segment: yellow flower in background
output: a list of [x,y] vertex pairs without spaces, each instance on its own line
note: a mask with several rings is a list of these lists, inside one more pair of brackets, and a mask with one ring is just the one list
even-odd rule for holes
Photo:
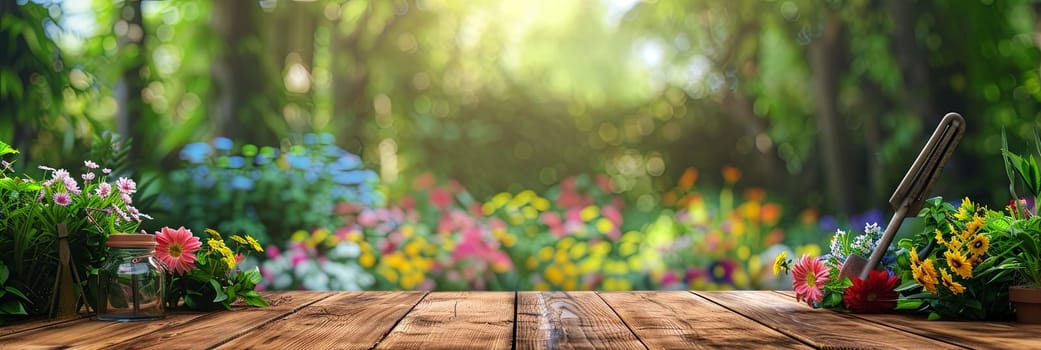
[[610,220],[606,218],[601,218],[597,220],[596,225],[597,231],[602,234],[607,234],[611,232],[614,228],[614,223]]
[[538,210],[530,206],[527,206],[521,209],[521,210],[523,217],[529,220],[533,220],[538,218],[539,214]]
[[956,250],[949,250],[944,253],[947,264],[953,272],[965,279],[972,278],[972,266],[961,252]]
[[411,225],[404,225],[400,230],[401,233],[404,238],[410,238],[414,236],[415,234],[415,227]]
[[589,205],[591,206],[587,206],[580,211],[580,219],[584,222],[589,222],[596,218],[600,215],[600,208],[594,205]]
[[821,256],[821,249],[819,245],[811,243],[797,247],[795,256],[809,255],[812,256]]
[[742,261],[746,261],[750,256],[751,255],[751,251],[749,247],[745,245],[742,245],[738,247],[737,251],[737,255],[738,259]]
[[532,206],[537,210],[541,212],[543,212],[549,210],[551,206],[551,203],[547,199],[539,197],[538,197],[532,200]]
[[912,246],[909,254],[910,256],[910,261],[913,267],[921,264],[921,260],[919,258],[916,248]]
[[557,285],[561,285],[564,280],[564,274],[562,270],[556,264],[547,266],[543,274],[548,282]]
[[359,256],[358,261],[361,266],[368,269],[369,268],[373,267],[375,264],[375,258],[371,253],[367,252],[365,252]]

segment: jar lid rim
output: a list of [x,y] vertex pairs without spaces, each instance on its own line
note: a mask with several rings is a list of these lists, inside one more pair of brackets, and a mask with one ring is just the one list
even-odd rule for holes
[[117,233],[109,236],[106,245],[113,247],[122,247],[131,248],[135,247],[148,248],[154,247],[157,243],[154,235],[150,234],[135,234]]

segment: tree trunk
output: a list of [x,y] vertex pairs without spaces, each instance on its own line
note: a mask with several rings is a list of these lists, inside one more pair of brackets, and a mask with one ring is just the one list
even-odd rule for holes
[[[892,37],[895,48],[895,55],[902,74],[904,86],[901,96],[905,105],[922,121],[921,133],[929,133],[942,118],[933,108],[930,89],[928,59],[924,50],[917,43],[915,29],[915,22],[918,17],[913,1],[901,0],[887,0],[886,5],[895,25]],[[914,138],[925,140],[927,134]]]
[[213,3],[211,22],[218,40],[223,48],[215,55],[212,69],[214,88],[216,96],[213,117],[215,134],[228,137],[238,142],[247,142],[268,145],[278,144],[280,134],[286,133],[288,129],[279,107],[281,98],[280,85],[272,82],[270,77],[279,77],[272,70],[263,46],[263,42],[257,34],[260,28],[261,10],[255,1],[220,0]]
[[842,122],[837,106],[839,78],[839,64],[843,56],[841,52],[842,29],[838,14],[831,10],[824,10],[823,35],[809,45],[809,56],[815,100],[816,118],[818,129],[818,141],[817,146],[821,154],[823,169],[828,194],[832,207],[836,212],[847,215],[851,213],[852,201],[846,148],[844,142],[847,137],[840,126]]
[[146,66],[147,58],[145,43],[146,33],[143,21],[141,1],[137,0],[126,0],[118,10],[120,14],[115,23],[116,33],[119,45],[120,59],[125,65],[122,69],[120,79],[114,89],[118,105],[116,117],[117,121],[118,131],[122,137],[133,139],[133,145],[130,149],[128,164],[137,164],[147,158],[141,156],[151,154],[155,143],[149,136],[146,129],[148,120],[152,118],[154,114],[149,106],[143,101],[142,92],[146,87],[147,83],[146,78],[142,76],[143,71]]

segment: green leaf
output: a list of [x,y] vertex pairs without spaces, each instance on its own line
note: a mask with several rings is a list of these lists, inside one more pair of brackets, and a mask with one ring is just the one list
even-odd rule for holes
[[0,141],[0,156],[1,156],[9,154],[19,154],[19,151],[13,148],[9,145],[2,141]]
[[10,299],[6,299],[0,302],[0,314],[13,315],[28,315],[24,307],[21,303],[16,300]]
[[896,310],[916,310],[920,308],[924,302],[921,300],[913,300],[901,299],[898,300]]
[[933,321],[939,320],[942,318],[941,315],[936,312],[930,312],[930,313],[927,318],[928,320]]
[[215,298],[211,301],[218,303],[222,302],[228,299],[228,296],[220,285],[217,280],[211,278],[210,283],[216,293]]
[[28,297],[19,290],[15,288],[10,286],[7,286],[3,289],[8,293],[10,293],[15,295],[26,301],[30,301]]

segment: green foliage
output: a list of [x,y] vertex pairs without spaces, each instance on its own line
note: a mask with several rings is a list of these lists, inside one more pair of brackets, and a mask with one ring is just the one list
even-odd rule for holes
[[194,253],[196,257],[195,268],[182,275],[171,275],[167,284],[166,306],[171,308],[181,306],[181,300],[186,308],[196,310],[206,310],[229,309],[235,301],[242,299],[246,305],[258,307],[268,306],[267,302],[255,289],[262,279],[258,267],[242,270],[238,266],[236,256],[248,257],[250,254],[263,252],[262,248],[249,236],[232,235],[230,241],[226,241],[217,231],[206,229],[208,236],[200,249]]
[[912,237],[903,239],[898,242],[901,252],[898,271],[903,283],[897,290],[901,292],[905,301],[901,303],[901,308],[913,308],[929,314],[929,319],[956,319],[979,320],[1008,318],[1012,313],[1008,299],[1008,288],[1015,282],[1017,265],[1014,258],[1020,243],[1009,234],[1009,218],[1000,212],[990,211],[965,198],[958,209],[938,198],[929,199],[918,216],[927,222],[926,229]]
[[[1035,207],[1030,215],[1037,216],[1039,212],[1036,204],[1038,200],[1041,200],[1041,169],[1038,165],[1038,161],[1033,154],[1023,157],[1009,150],[1005,133],[1003,129],[1002,134],[1002,148],[1001,150],[1004,161],[1005,169],[1009,182],[1009,188],[1013,199],[1019,201],[1020,198],[1015,188],[1016,183],[1016,179],[1013,174],[1018,175],[1018,178],[1026,188],[1027,194],[1032,196],[1035,203]],[[1037,155],[1041,158],[1041,137],[1035,129],[1034,134],[1034,142],[1037,149]],[[1027,210],[1029,208],[1017,208],[1017,212],[1014,215],[1019,215],[1024,214],[1018,212],[1020,209]]]
[[[0,205],[0,250],[7,252],[2,259],[11,272],[13,285],[29,294],[33,301],[31,314],[40,314],[47,306],[58,263],[58,225],[64,225],[69,235],[68,240],[72,250],[72,258],[81,281],[92,281],[97,275],[97,270],[104,258],[104,244],[109,234],[116,232],[135,232],[143,219],[151,218],[133,206],[132,195],[137,191],[133,179],[120,177],[118,181],[107,182],[111,175],[105,173],[96,162],[84,163],[82,174],[74,174],[64,170],[44,167],[46,171],[44,179],[37,179],[9,170],[5,159],[5,167],[0,169],[0,197],[4,201]],[[111,155],[120,153],[109,149],[98,161],[104,166]],[[4,143],[0,143],[0,153],[13,154],[17,152]],[[126,148],[130,143],[121,143]],[[88,288],[85,284],[77,287]]]
[[1018,274],[1018,282],[1032,288],[1041,288],[1041,217],[1032,217],[1027,219],[1017,220],[1009,226],[1006,233],[1007,237],[1016,248],[1015,253],[1011,255],[1008,262]]

